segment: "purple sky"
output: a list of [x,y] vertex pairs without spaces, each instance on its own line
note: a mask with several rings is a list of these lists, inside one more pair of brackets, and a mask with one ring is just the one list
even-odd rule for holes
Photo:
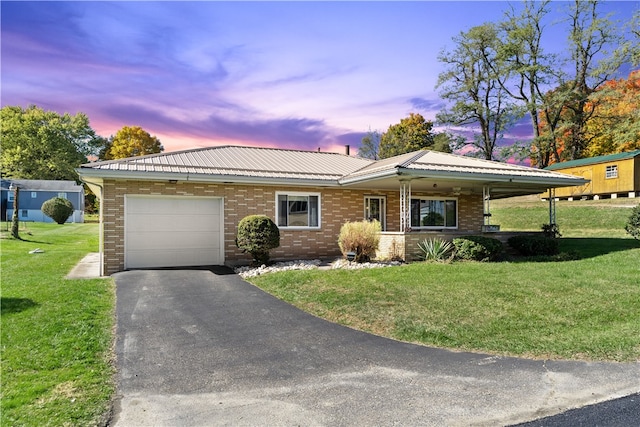
[[[369,129],[382,131],[414,111],[432,120],[442,104],[434,87],[441,67],[436,58],[441,49],[452,46],[451,38],[475,25],[499,20],[509,5],[505,2],[454,1],[378,2],[1,2],[1,105],[35,105],[62,113],[85,112],[98,134],[108,137],[124,126],[140,126],[161,139],[166,151],[224,144],[239,144],[342,152],[344,143],[357,147],[363,134]],[[640,5],[639,1],[607,2],[602,10],[616,13],[614,18],[626,20]],[[549,33],[547,43],[552,48],[565,43],[557,31]],[[549,22],[563,19],[560,11]],[[528,133],[527,125],[517,129]]]

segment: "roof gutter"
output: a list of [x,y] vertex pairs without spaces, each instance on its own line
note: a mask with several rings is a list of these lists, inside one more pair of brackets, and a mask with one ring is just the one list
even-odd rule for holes
[[426,173],[420,170],[400,167],[362,176],[344,178],[339,180],[340,184],[345,185],[369,181],[377,179],[398,176],[398,177],[421,178],[451,178],[470,181],[484,182],[489,181],[503,183],[521,183],[547,185],[555,187],[582,185],[587,184],[589,180],[564,174],[566,178],[557,176],[549,177],[533,177],[514,175],[475,173],[465,173],[446,171],[430,171]]
[[91,178],[110,179],[133,180],[158,181],[176,181],[206,183],[217,183],[215,184],[227,183],[277,185],[292,185],[292,182],[299,186],[326,187],[335,187],[339,185],[337,180],[333,179],[321,180],[322,179],[285,178],[263,177],[252,177],[233,175],[212,175],[166,172],[152,172],[140,171],[140,172],[104,170],[98,170],[90,168],[78,168],[76,170],[83,181]]

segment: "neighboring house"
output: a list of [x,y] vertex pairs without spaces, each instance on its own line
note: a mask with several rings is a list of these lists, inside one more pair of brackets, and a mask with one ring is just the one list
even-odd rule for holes
[[[589,181],[582,185],[555,189],[555,197],[560,199],[591,198],[597,199],[605,197],[614,198],[621,196],[632,198],[640,195],[640,149],[629,152],[613,154],[557,163],[550,165],[545,170],[549,170],[574,175]],[[548,191],[541,196],[548,199]]]
[[102,274],[106,275],[126,269],[179,266],[211,265],[248,263],[252,258],[235,246],[238,221],[250,214],[266,214],[280,227],[281,246],[271,251],[272,259],[330,258],[340,254],[337,242],[340,229],[344,222],[378,218],[382,224],[380,256],[413,259],[418,251],[417,242],[427,237],[440,236],[447,238],[468,234],[480,234],[487,229],[489,199],[539,193],[550,187],[582,185],[585,179],[549,171],[425,150],[377,161],[333,153],[230,146],[221,146],[85,164],[76,171],[100,199]]
[[14,198],[14,192],[12,188],[19,187],[18,217],[20,221],[49,222],[54,222],[52,219],[42,213],[41,208],[43,203],[48,200],[55,197],[61,197],[70,201],[74,207],[74,213],[66,222],[84,222],[84,187],[73,181],[43,180],[2,179],[0,196],[2,213],[2,220],[11,220],[13,214]]

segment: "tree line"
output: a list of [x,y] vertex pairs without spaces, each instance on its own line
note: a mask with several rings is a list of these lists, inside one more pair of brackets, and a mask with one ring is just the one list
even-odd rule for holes
[[0,111],[2,152],[0,154],[0,166],[3,178],[13,178],[47,180],[69,180],[78,181],[78,176],[74,169],[91,159],[108,160],[163,152],[163,147],[159,139],[138,126],[125,126],[113,135],[107,138],[97,135],[90,125],[88,117],[84,113],[70,114],[59,114],[33,105],[26,108],[15,106],[5,106]]
[[[2,148],[0,155],[0,168],[3,178],[12,178],[42,180],[59,180],[80,181],[75,169],[91,160],[109,160],[163,152],[164,149],[159,139],[138,126],[125,126],[108,138],[97,135],[90,125],[88,117],[84,113],[70,114],[60,114],[32,105],[25,109],[19,106],[6,106],[0,109],[0,122],[1,126],[0,141]],[[85,186],[85,211],[90,214],[97,210],[98,203],[94,194]]]
[[[575,0],[571,3],[560,3],[564,20],[557,22],[548,22],[549,13],[559,4],[549,1],[524,0],[519,8],[510,5],[502,20],[473,27],[453,38],[454,48],[442,50],[438,59],[444,66],[436,86],[440,96],[449,105],[436,115],[437,124],[448,127],[450,132],[431,134],[434,124],[430,120],[419,124],[414,113],[383,133],[369,131],[363,139],[360,151],[364,157],[382,158],[397,154],[408,148],[427,148],[445,151],[467,147],[469,154],[492,160],[501,157],[529,158],[533,166],[543,168],[553,163],[593,156],[640,149],[640,71],[632,71],[627,78],[615,78],[623,67],[640,64],[640,9],[629,20],[621,25],[598,11],[602,2],[597,0]],[[525,116],[529,116],[533,138],[529,141],[520,141],[499,151],[499,143],[510,128]],[[543,38],[553,26],[561,26],[567,35],[560,54],[543,50]],[[412,143],[411,139],[428,129],[430,136],[422,139],[422,145]],[[472,137],[464,137],[460,129],[473,133]],[[432,143],[437,136],[442,145],[437,146]],[[412,124],[413,132],[405,130]],[[397,135],[406,135],[404,140]]]

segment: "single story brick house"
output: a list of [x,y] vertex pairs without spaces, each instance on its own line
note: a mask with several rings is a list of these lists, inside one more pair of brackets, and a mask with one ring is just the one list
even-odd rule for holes
[[55,222],[50,218],[41,211],[42,204],[49,199],[56,197],[64,198],[70,201],[74,207],[74,212],[66,222],[84,223],[84,187],[73,181],[55,180],[2,179],[0,196],[2,220],[11,220],[13,214],[14,200],[14,188],[19,187],[18,217],[20,221],[47,222]]
[[481,234],[495,229],[488,223],[489,199],[540,193],[547,188],[585,184],[585,179],[555,172],[431,151],[423,150],[377,161],[335,153],[235,146],[212,147],[85,164],[76,171],[101,200],[100,248],[102,256],[101,274],[108,275],[124,269],[249,263],[250,257],[235,246],[238,221],[250,214],[264,214],[272,218],[280,228],[281,246],[271,251],[272,259],[332,258],[341,255],[336,241],[341,227],[347,221],[378,219],[382,224],[380,256],[412,259],[417,251],[417,242],[429,236],[453,237],[466,234]]

